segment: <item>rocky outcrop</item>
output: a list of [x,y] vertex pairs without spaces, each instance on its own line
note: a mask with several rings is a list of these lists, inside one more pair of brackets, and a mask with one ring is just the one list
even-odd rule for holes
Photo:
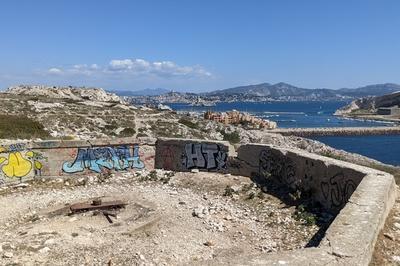
[[370,114],[376,113],[378,108],[387,107],[391,107],[400,106],[400,92],[396,92],[394,93],[376,97],[367,97],[359,99],[353,101],[349,104],[339,109],[335,112],[335,115],[348,115],[356,112],[361,111],[365,113],[372,113]]
[[32,85],[21,85],[17,86],[10,87],[4,92],[11,94],[20,95],[43,96],[50,98],[57,98],[70,99],[79,101],[82,100],[86,100],[104,102],[113,102],[122,103],[123,101],[120,97],[113,93],[106,92],[104,89],[98,88],[74,87],[70,86],[66,87],[52,86]]

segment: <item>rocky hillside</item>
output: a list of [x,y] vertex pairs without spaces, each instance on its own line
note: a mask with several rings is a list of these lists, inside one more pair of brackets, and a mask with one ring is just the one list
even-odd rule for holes
[[373,97],[366,97],[352,101],[350,104],[336,111],[335,115],[340,115],[363,114],[376,114],[378,108],[385,107],[393,107],[400,106],[400,91],[395,93],[389,94],[381,96]]
[[[277,134],[273,134],[266,130],[255,130],[233,125],[225,126],[223,124],[193,116],[189,116],[169,111],[162,111],[140,106],[135,106],[118,102],[114,96],[101,93],[97,94],[98,89],[86,89],[82,92],[71,88],[61,89],[25,89],[20,87],[9,90],[0,94],[0,104],[2,108],[2,115],[0,115],[0,143],[9,142],[14,143],[16,139],[35,139],[39,138],[46,139],[82,139],[128,137],[146,137],[150,139],[160,137],[168,137],[219,140],[227,140],[233,144],[240,143],[265,143],[290,148],[305,149],[311,152],[370,166],[387,167],[374,160],[358,155],[336,150],[319,142],[298,137],[287,137]],[[89,100],[86,95],[98,95],[93,100]],[[399,171],[396,168],[383,168],[387,170]]]
[[194,122],[187,119],[184,115],[180,115],[170,111],[162,111],[141,106],[134,106],[123,101],[114,94],[108,93],[101,89],[90,88],[55,87],[37,86],[17,86],[0,93],[0,104],[2,108],[2,115],[0,115],[0,139],[29,139],[34,138],[81,139],[124,137],[147,137],[151,138],[162,137],[209,138],[224,139],[223,134],[219,133],[224,127],[215,123],[191,118]]
[[5,92],[9,94],[18,95],[41,96],[50,98],[61,99],[82,100],[86,100],[104,102],[114,102],[121,103],[122,99],[115,94],[107,92],[100,88],[73,87],[71,86],[66,87],[52,86],[42,86],[32,85],[34,86],[26,85],[22,85],[18,86],[9,87]]

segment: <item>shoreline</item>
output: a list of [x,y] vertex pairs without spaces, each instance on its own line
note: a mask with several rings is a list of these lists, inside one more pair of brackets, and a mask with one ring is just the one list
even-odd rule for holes
[[341,117],[345,119],[362,120],[366,121],[370,121],[386,123],[400,124],[400,118],[396,118],[386,117],[382,115],[369,114],[363,115],[354,115],[338,114],[334,114],[334,116]]
[[400,126],[394,126],[390,127],[348,127],[316,128],[281,128],[269,130],[270,133],[277,133],[286,136],[313,137],[311,136],[354,136],[377,135],[400,135]]

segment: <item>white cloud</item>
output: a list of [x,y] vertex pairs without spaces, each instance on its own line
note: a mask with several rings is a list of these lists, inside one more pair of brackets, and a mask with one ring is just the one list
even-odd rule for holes
[[123,75],[137,77],[146,77],[150,76],[163,78],[178,77],[209,77],[213,75],[202,67],[197,65],[193,66],[181,66],[171,61],[160,61],[150,62],[143,59],[115,59],[110,61],[108,65],[104,66],[100,66],[96,64],[86,65],[88,64],[76,64],[71,67],[62,69],[60,68],[52,68],[47,71],[50,73],[54,74],[67,73],[65,74],[96,75]]
[[110,71],[123,72],[129,73],[137,75],[144,74],[149,74],[163,77],[174,76],[211,76],[211,73],[206,70],[200,66],[180,66],[173,62],[169,61],[161,61],[149,62],[145,60],[141,59],[125,59],[123,60],[114,60],[110,61],[109,68]]
[[58,68],[50,68],[49,70],[48,68],[48,73],[53,74],[61,74],[62,72],[62,70]]

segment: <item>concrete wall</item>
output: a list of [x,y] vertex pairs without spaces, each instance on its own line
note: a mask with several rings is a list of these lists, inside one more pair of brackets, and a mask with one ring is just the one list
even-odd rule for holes
[[110,171],[133,171],[144,168],[150,169],[154,169],[154,142],[149,142],[145,139],[122,138],[114,140],[74,141],[47,141],[24,143],[15,143],[8,145],[4,145],[0,147],[0,183],[9,183],[31,179],[35,177],[45,177],[60,176],[81,175],[93,173],[100,173]]
[[191,140],[173,139],[159,138],[156,143],[156,149],[155,168],[161,168],[166,170],[183,171],[189,171],[192,169],[198,169],[202,171],[228,172],[227,162],[230,152],[230,147],[228,142],[222,142],[198,140]]
[[365,174],[356,170],[350,165],[343,162],[297,150],[289,150],[266,145],[249,144],[239,147],[237,158],[232,158],[231,161],[236,163],[230,163],[230,172],[246,176],[250,176],[255,173],[265,176],[270,176],[278,182],[286,185],[293,189],[298,190],[309,196],[317,203],[334,212],[339,211],[346,203],[361,181]]
[[175,139],[158,139],[156,143],[146,139],[125,139],[82,141],[49,141],[22,143],[0,146],[0,182],[7,183],[39,177],[66,176],[113,171],[133,171],[144,168],[150,169],[157,168],[178,171],[190,171],[195,168],[204,171],[215,171],[237,175],[250,176],[254,174],[267,176],[287,186],[308,193],[315,202],[338,214],[328,229],[318,248],[309,248],[254,257],[239,256],[229,258],[229,261],[211,261],[210,264],[255,265],[368,265],[372,255],[377,237],[394,202],[396,195],[396,187],[393,176],[387,173],[298,150],[290,150],[262,144],[250,144],[240,146],[236,155],[227,142]]
[[189,171],[194,168],[204,171],[216,171],[251,177],[256,175],[270,176],[278,182],[311,196],[313,200],[333,212],[339,211],[346,203],[362,179],[366,174],[356,170],[351,165],[332,159],[307,153],[302,151],[288,150],[267,145],[257,144],[242,145],[238,149],[236,157],[229,148],[229,144],[225,142],[215,142],[196,140],[168,139],[159,139],[156,143],[156,151],[155,168],[178,171]]
[[[372,257],[377,237],[396,198],[396,186],[393,176],[387,173],[298,150],[291,150],[260,144],[250,144],[239,146],[236,157],[230,153],[222,172],[245,176],[260,175],[268,176],[283,184],[306,193],[317,203],[337,214],[318,247],[301,249],[258,256],[235,256],[219,261],[211,260],[209,264],[202,262],[202,265],[302,265],[368,265]],[[198,141],[162,139],[157,142],[155,167],[179,171],[187,171],[194,168],[199,168],[204,171],[221,170],[213,168],[207,169],[205,159],[200,159],[200,165],[196,160],[205,153],[200,148],[203,142]],[[164,162],[165,154],[171,154],[173,158]],[[188,160],[194,160],[190,164],[188,168]],[[192,145],[198,145],[195,150]]]

